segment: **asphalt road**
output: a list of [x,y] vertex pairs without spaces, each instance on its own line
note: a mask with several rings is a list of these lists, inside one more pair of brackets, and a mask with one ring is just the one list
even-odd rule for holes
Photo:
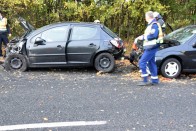
[[163,80],[158,86],[142,87],[137,87],[136,84],[138,80],[124,73],[120,72],[99,75],[92,69],[55,69],[33,70],[25,72],[5,72],[1,66],[0,71],[0,130],[2,130],[4,126],[15,125],[39,123],[69,122],[86,121],[105,121],[105,124],[97,125],[76,126],[45,128],[39,128],[25,129],[31,131],[100,131],[166,131],[196,131],[196,83],[195,79],[181,79],[168,82]]

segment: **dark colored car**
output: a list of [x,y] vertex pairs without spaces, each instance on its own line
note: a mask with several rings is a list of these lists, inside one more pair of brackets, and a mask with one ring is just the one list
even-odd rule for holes
[[23,36],[10,42],[7,51],[7,56],[5,61],[4,66],[6,70],[17,70],[24,71],[28,68],[47,67],[54,67],[87,66],[93,66],[99,71],[106,72],[110,72],[114,70],[115,64],[115,59],[119,58],[123,55],[124,51],[123,41],[115,34],[109,29],[105,26],[101,24],[93,23],[67,22],[51,24],[43,27],[36,30],[26,21],[22,18],[19,18],[20,24],[25,28],[26,32]]
[[157,52],[156,57],[156,61],[160,71],[164,77],[173,78],[174,78],[178,77],[181,73],[182,72],[196,72],[196,25],[192,25],[190,26],[184,27],[174,31],[166,36],[164,39],[164,43],[162,44],[161,45],[160,50]]

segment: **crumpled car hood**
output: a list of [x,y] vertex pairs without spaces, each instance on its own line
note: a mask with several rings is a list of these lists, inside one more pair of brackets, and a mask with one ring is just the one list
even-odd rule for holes
[[175,40],[168,39],[164,39],[164,41],[161,45],[160,43],[160,50],[171,47],[175,46],[179,46],[180,44],[181,43]]

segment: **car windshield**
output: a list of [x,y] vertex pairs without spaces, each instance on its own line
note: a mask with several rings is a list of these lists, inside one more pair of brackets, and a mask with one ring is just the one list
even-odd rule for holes
[[119,37],[108,28],[105,26],[104,25],[102,29],[108,34],[112,37],[114,38],[118,38]]
[[186,42],[188,40],[195,34],[196,30],[196,26],[188,26],[190,27],[181,28],[173,32],[172,32],[165,37],[167,39],[175,40],[179,42],[181,43],[179,44],[182,44]]

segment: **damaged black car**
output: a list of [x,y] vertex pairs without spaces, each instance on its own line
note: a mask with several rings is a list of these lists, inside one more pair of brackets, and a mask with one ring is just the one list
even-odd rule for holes
[[91,66],[95,67],[96,70],[104,72],[113,72],[115,65],[115,59],[119,58],[123,55],[124,51],[124,47],[123,42],[118,36],[105,26],[101,24],[95,23],[68,22],[57,23],[48,25],[43,27],[36,30],[24,19],[20,17],[19,20],[20,23],[25,30],[25,34],[21,37],[17,39],[12,40],[9,44],[7,48],[7,56],[4,63],[5,70],[15,70],[24,71],[29,68],[50,67],[68,67],[72,66],[74,67]]
[[164,77],[171,78],[175,78],[179,76],[182,72],[196,72],[196,25],[191,25],[176,30],[164,37],[164,42],[165,43],[161,44],[160,50],[156,53],[156,62],[159,69],[159,70]]
[[[155,57],[157,66],[158,66],[158,70],[164,77],[171,78],[177,78],[182,72],[195,73],[196,71],[196,25],[191,25],[176,30],[170,33],[164,37],[164,41],[160,46],[159,51],[157,52]],[[133,49],[131,53],[129,58],[130,62],[138,68],[138,67],[137,63],[142,55],[143,51],[143,41],[138,41],[137,45],[138,49],[137,50]]]

